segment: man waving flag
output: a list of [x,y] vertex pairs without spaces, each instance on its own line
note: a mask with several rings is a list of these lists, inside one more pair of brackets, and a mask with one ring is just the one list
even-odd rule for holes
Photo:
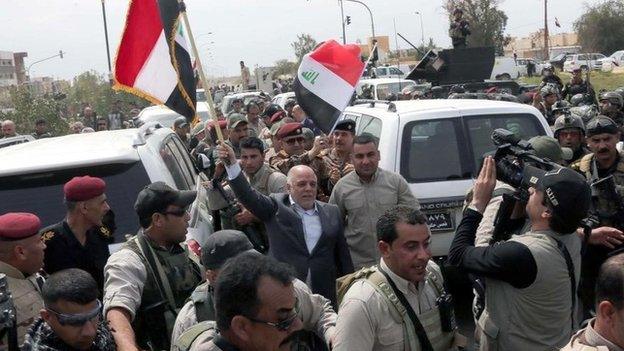
[[192,121],[195,116],[196,104],[195,79],[186,40],[183,34],[178,0],[132,0],[128,10],[124,32],[116,56],[114,73],[115,89],[123,90],[139,96],[157,104],[163,104]]
[[363,72],[365,65],[360,58],[360,48],[356,45],[339,45],[334,39],[321,44],[312,52],[304,56],[298,70],[297,76],[294,83],[294,89],[299,105],[323,132],[329,133],[342,112],[348,104],[353,94],[355,87]]

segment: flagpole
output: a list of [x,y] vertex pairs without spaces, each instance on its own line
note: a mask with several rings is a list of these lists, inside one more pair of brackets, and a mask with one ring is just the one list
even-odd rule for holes
[[218,140],[223,142],[224,141],[222,132],[218,122],[218,119],[214,105],[213,99],[209,89],[209,85],[203,70],[203,66],[197,49],[188,18],[184,1],[180,0],[179,3],[179,9],[182,15],[191,46],[197,65],[199,72],[200,79],[202,82],[203,87],[205,91],[210,113],[214,121],[214,127],[216,128],[216,132]]

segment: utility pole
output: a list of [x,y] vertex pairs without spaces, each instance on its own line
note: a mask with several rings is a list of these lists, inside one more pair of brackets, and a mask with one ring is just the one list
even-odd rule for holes
[[544,0],[544,60],[549,60],[549,37],[548,24],[547,3],[548,0]]
[[110,53],[109,46],[108,33],[107,24],[106,11],[105,4],[105,0],[101,0],[102,10],[103,21],[105,38],[106,48],[107,59],[109,74],[109,79],[112,84],[112,71]]
[[341,19],[342,31],[343,45],[346,44],[346,33],[344,16],[343,1],[341,0],[339,0],[341,13]]

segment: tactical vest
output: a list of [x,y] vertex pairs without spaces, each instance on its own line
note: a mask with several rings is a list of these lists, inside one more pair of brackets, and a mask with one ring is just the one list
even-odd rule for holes
[[209,321],[216,321],[216,314],[214,306],[214,296],[212,290],[212,288],[207,281],[198,286],[193,292],[190,297],[190,299],[193,303],[195,309],[196,319],[198,322]]
[[[22,345],[26,332],[29,327],[39,316],[40,311],[43,307],[43,302],[40,290],[38,279],[44,280],[36,275],[25,278],[19,278],[16,276],[21,275],[17,269],[3,262],[0,262],[0,273],[6,274],[8,288],[12,296],[13,303],[16,310],[18,344]],[[0,345],[7,345],[5,335],[0,341]]]
[[162,249],[151,243],[143,233],[139,233],[124,244],[124,248],[129,249],[139,255],[146,269],[147,275],[141,298],[141,303],[137,311],[133,326],[138,344],[142,349],[161,350],[170,350],[170,339],[177,314],[193,291],[201,281],[201,270],[189,257],[187,252],[180,246],[175,246],[169,250]]
[[[407,309],[401,303],[391,287],[388,283],[384,275],[379,272],[376,267],[360,269],[360,271],[353,273],[352,282],[363,279],[375,289],[382,297],[387,304],[393,320],[397,323],[402,324],[405,348],[407,350],[414,351],[421,350],[419,339],[415,331],[415,327],[407,312]],[[425,331],[434,351],[445,351],[451,348],[454,342],[455,336],[455,332],[443,332],[441,322],[439,308],[437,306],[428,311],[417,315]],[[427,267],[426,281],[430,283],[434,288],[439,296],[443,293],[442,276],[431,268],[431,262]]]
[[270,195],[270,190],[269,192],[268,186],[271,174],[277,172],[276,170],[270,167],[266,164],[263,164],[250,182],[250,186],[255,189],[259,192],[264,195]]
[[[596,201],[594,201],[595,210],[597,211],[601,221],[601,225],[606,226],[617,226],[616,220],[613,218],[617,213],[617,204],[607,199],[605,199],[599,196]],[[576,163],[570,166],[574,169],[578,169],[586,178],[590,184],[599,179],[594,160],[594,156],[593,153],[584,156]],[[612,174],[616,185],[616,191],[621,201],[624,201],[624,153],[620,153],[619,157],[619,161],[615,170]],[[593,188],[591,192],[595,192]]]
[[[573,298],[576,303],[576,296],[571,297],[569,270],[554,238],[556,234],[552,232],[529,232],[520,236],[516,236],[509,240],[524,244],[530,251],[537,265],[537,274],[534,282],[526,288],[518,289],[503,281],[486,278],[486,307],[478,321],[481,346],[487,350],[545,350],[564,346],[572,334],[570,318]],[[571,256],[577,282],[580,270],[580,240],[574,233],[566,236],[558,236],[558,240],[569,242],[568,250]]]
[[198,321],[199,323],[191,327],[181,334],[175,342],[174,346],[172,347],[172,351],[185,351],[190,350],[196,340],[202,335],[206,333],[203,341],[209,341],[213,339],[216,335],[216,322],[211,320],[207,321]]

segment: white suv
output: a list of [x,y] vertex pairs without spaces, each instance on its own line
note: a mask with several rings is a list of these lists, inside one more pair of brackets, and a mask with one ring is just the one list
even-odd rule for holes
[[201,246],[213,230],[209,213],[206,204],[206,192],[201,183],[206,180],[204,175],[198,175],[185,147],[175,133],[170,128],[161,128],[157,123],[149,123],[138,129],[131,129],[69,135],[60,137],[41,139],[0,149],[0,213],[22,211],[35,213],[40,217],[44,226],[58,222],[64,218],[66,210],[63,204],[63,184],[75,176],[91,175],[103,178],[107,182],[106,194],[113,213],[116,230],[114,234],[116,243],[123,242],[126,234],[135,234],[140,225],[133,206],[138,194],[147,184],[161,180],[178,190],[198,190],[197,199],[190,209],[191,217],[187,239],[195,239]]
[[569,56],[566,60],[563,65],[563,71],[571,72],[575,69],[579,68],[585,70],[589,69],[592,70],[600,70],[602,66],[603,61],[606,57],[605,55],[598,53],[588,53],[584,54],[574,54]]
[[432,250],[434,256],[446,256],[458,224],[462,216],[461,212],[465,195],[476,177],[483,153],[496,149],[490,138],[493,129],[502,128],[517,132],[521,138],[527,139],[537,135],[553,135],[547,123],[539,111],[531,106],[516,103],[486,100],[413,100],[390,103],[365,104],[348,107],[340,118],[356,120],[356,134],[369,133],[379,139],[379,148],[381,155],[380,168],[400,173],[407,181],[414,195],[418,198],[427,217],[433,235]]

